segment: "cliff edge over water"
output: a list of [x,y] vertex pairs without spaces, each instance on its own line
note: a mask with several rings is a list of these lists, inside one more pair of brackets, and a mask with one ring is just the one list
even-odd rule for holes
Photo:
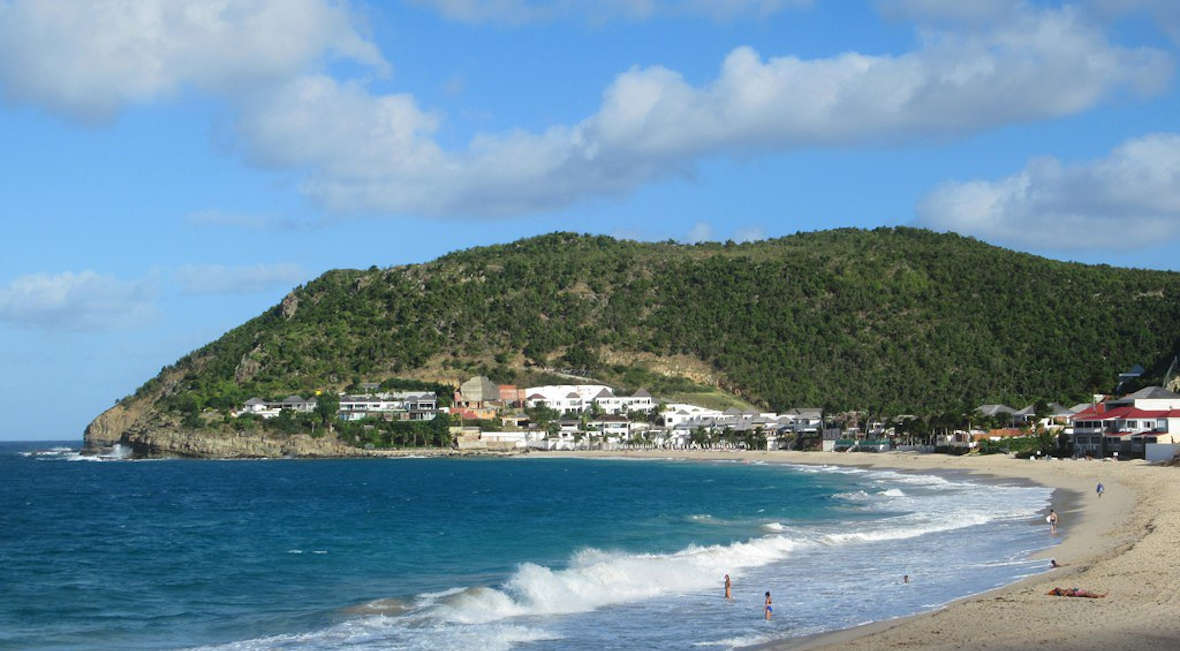
[[1180,348],[1180,273],[1066,263],[1003,249],[968,238],[909,228],[839,229],[748,243],[644,243],[565,232],[455,252],[428,263],[366,270],[332,270],[289,293],[280,303],[174,363],[100,415],[85,429],[85,448],[92,453],[119,442],[141,453],[204,456],[337,455],[343,445],[329,436],[297,444],[263,427],[242,427],[231,416],[250,397],[283,398],[392,379],[453,385],[475,374],[523,386],[555,380],[551,371],[573,372],[629,391],[644,387],[659,397],[715,391],[776,412],[802,406],[885,414],[960,413],[982,403],[1028,404],[1034,401],[1087,402],[1091,392],[1112,390],[1117,374],[1139,363],[1157,383]]

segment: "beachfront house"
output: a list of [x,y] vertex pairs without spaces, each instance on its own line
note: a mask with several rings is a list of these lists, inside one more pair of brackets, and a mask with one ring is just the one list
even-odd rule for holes
[[[1180,440],[1180,395],[1159,387],[1148,387],[1119,399],[1098,403],[1074,415],[1071,420],[1073,428],[1072,437],[1075,454],[1099,457],[1140,458],[1147,457],[1149,450],[1163,458],[1170,458],[1175,446]],[[1168,446],[1164,450],[1156,446]]]
[[[975,412],[981,417],[995,423],[1002,423],[1002,426],[1019,426],[1025,424],[1022,415],[1018,415],[1018,410],[1003,404],[984,404],[976,408]],[[1031,407],[1028,412],[1031,413]]]

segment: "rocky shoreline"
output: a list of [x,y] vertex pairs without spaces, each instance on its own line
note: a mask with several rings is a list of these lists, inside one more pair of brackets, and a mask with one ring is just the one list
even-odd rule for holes
[[306,434],[279,437],[254,434],[224,434],[161,429],[143,430],[133,429],[124,432],[115,440],[85,437],[82,454],[95,456],[110,453],[116,444],[131,451],[131,458],[255,459],[302,458],[371,458],[417,456],[444,457],[489,456],[514,456],[525,451],[458,450],[447,448],[366,449],[346,444],[331,436],[313,438]]
[[304,434],[285,436],[258,432],[237,432],[218,429],[194,430],[182,428],[178,419],[150,408],[150,400],[135,399],[121,402],[106,410],[92,421],[84,432],[82,454],[93,456],[110,454],[117,445],[130,452],[131,458],[257,459],[301,458],[372,458],[414,456],[513,456],[524,451],[459,450],[447,448],[375,449],[360,448],[344,443],[331,434],[317,437]]

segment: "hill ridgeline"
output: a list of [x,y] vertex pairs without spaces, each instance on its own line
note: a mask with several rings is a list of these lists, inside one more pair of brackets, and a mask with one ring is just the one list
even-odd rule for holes
[[[540,381],[565,368],[623,388],[648,387],[656,396],[715,390],[776,411],[805,406],[886,414],[966,410],[985,401],[1024,405],[1034,400],[1082,401],[1094,390],[1111,390],[1116,374],[1138,363],[1159,375],[1180,349],[1180,273],[1064,263],[1000,248],[959,236],[906,228],[869,230],[846,229],[809,233],[750,243],[642,243],[595,236],[559,233],[455,252],[425,264],[328,272],[291,292],[277,305],[181,359],[94,420],[85,432],[86,447],[92,450],[118,443],[195,456],[213,456],[235,446],[271,446],[280,453],[335,454],[340,443],[329,440],[274,446],[231,431],[225,413],[252,397],[342,389],[352,384],[393,378],[451,385],[477,373],[502,383]],[[184,412],[200,412],[201,426],[181,424]]]

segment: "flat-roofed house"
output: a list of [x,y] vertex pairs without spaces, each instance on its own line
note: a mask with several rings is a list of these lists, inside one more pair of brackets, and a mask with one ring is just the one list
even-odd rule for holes
[[506,406],[519,407],[524,405],[526,390],[511,384],[503,384],[498,386],[499,399]]
[[316,402],[314,399],[307,400],[297,395],[290,395],[281,401],[280,405],[280,409],[290,409],[297,412],[310,412],[315,408]]

